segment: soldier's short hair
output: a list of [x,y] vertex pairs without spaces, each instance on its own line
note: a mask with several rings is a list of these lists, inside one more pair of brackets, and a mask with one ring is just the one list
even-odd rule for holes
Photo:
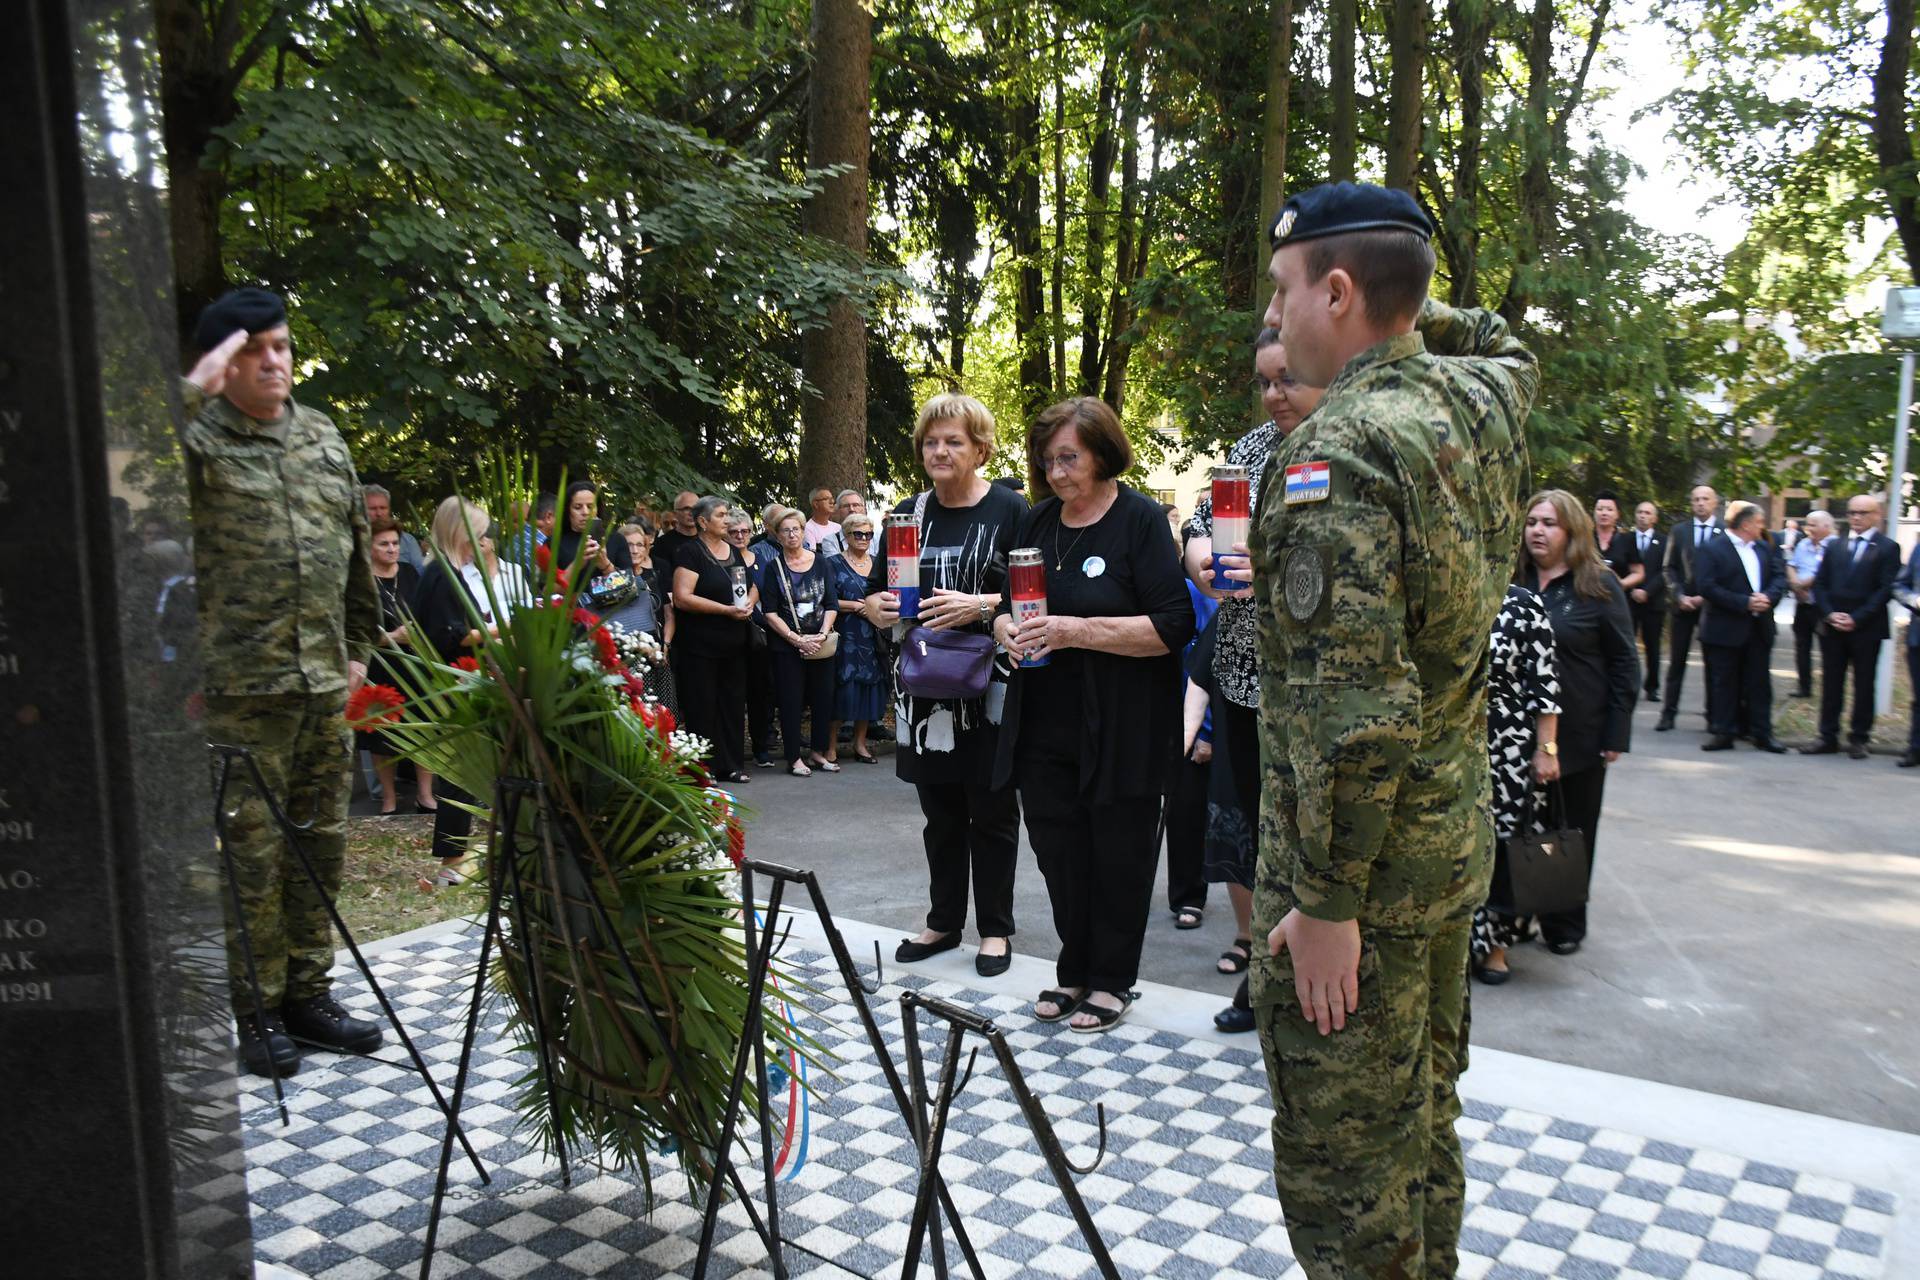
[[1427,298],[1437,260],[1429,240],[1405,229],[1352,231],[1307,241],[1306,266],[1308,282],[1317,283],[1337,267],[1347,272],[1361,292],[1366,320],[1382,328],[1417,316]]
[[1034,502],[1053,495],[1044,460],[1045,448],[1062,427],[1072,425],[1094,460],[1096,480],[1114,479],[1133,465],[1133,452],[1117,414],[1103,399],[1082,395],[1055,404],[1039,413],[1028,435],[1029,486]]

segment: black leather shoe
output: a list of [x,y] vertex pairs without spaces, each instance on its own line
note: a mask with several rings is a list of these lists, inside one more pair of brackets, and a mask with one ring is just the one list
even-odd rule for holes
[[904,963],[916,962],[956,948],[960,945],[960,936],[958,930],[932,943],[923,944],[913,939],[908,939],[901,942],[896,949],[896,961]]
[[1811,746],[1800,747],[1800,754],[1809,755],[1838,754],[1841,749],[1836,741],[1822,740]]
[[1920,767],[1920,751],[1908,751],[1897,763],[1898,768],[1911,768]]
[[1561,940],[1548,942],[1546,946],[1551,953],[1557,956],[1569,956],[1575,954],[1581,949],[1582,943],[1578,940]]
[[1857,760],[1863,760],[1868,758],[1869,752],[1865,744],[1855,743],[1849,745],[1847,753],[1850,759]]
[[1663,711],[1655,726],[1655,731],[1660,732],[1671,731],[1675,726],[1675,714],[1670,711]]
[[265,1033],[261,1033],[261,1022],[250,1014],[236,1017],[241,1062],[249,1073],[261,1077],[290,1076],[296,1073],[301,1063],[299,1049],[287,1035],[280,1017],[275,1013],[268,1013],[264,1020]]
[[328,994],[303,1000],[288,1000],[283,1006],[282,1015],[287,1032],[293,1037],[336,1052],[358,1054],[370,1052],[382,1044],[383,1032],[377,1023],[353,1018],[347,1010]]
[[1809,700],[1813,696],[1811,691],[1796,690],[1790,693],[1789,698],[1796,700]]
[[976,972],[982,977],[995,977],[1007,972],[1011,962],[1010,945],[1008,950],[998,955],[990,955],[983,952],[976,952],[975,965]]
[[1753,744],[1757,749],[1773,754],[1785,754],[1788,749],[1785,744],[1776,739],[1770,738],[1755,738]]
[[1243,1007],[1237,1004],[1232,1004],[1214,1015],[1213,1022],[1217,1029],[1223,1032],[1236,1034],[1253,1030],[1256,1024],[1255,1015],[1250,1007]]
[[1701,747],[1702,751],[1721,751],[1734,749],[1735,740],[1731,735],[1719,734],[1702,743]]

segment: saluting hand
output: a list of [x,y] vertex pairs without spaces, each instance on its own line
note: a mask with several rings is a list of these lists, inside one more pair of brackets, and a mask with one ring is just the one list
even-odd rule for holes
[[205,352],[186,377],[210,397],[220,395],[228,378],[234,373],[230,363],[233,357],[245,344],[249,336],[245,329],[238,329],[210,351]]
[[1357,920],[1326,922],[1304,915],[1297,908],[1289,911],[1268,935],[1269,954],[1277,957],[1284,948],[1292,953],[1296,990],[1303,1018],[1313,1021],[1323,1037],[1345,1027],[1347,1015],[1358,1010],[1358,965],[1361,954],[1361,941]]

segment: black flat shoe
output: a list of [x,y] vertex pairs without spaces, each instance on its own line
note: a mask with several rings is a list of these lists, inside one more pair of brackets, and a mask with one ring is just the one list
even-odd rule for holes
[[1758,749],[1771,754],[1785,754],[1788,749],[1785,744],[1776,739],[1770,738],[1763,739],[1757,738],[1753,740],[1753,745]]
[[957,931],[931,943],[921,943],[913,939],[907,939],[900,943],[896,949],[896,961],[904,963],[916,962],[956,948],[960,945],[960,936]]
[[1212,1020],[1217,1030],[1235,1035],[1253,1030],[1256,1024],[1254,1013],[1250,1007],[1244,1008],[1236,1004],[1231,1005],[1217,1013]]
[[983,977],[995,977],[1007,972],[1011,962],[1011,953],[1010,949],[998,955],[992,955],[982,952],[977,952],[974,964],[977,973]]
[[1701,751],[1724,751],[1734,749],[1735,739],[1730,735],[1722,734],[1716,736],[1701,744]]
[[1675,715],[1670,712],[1663,712],[1655,726],[1655,732],[1664,732],[1673,730],[1675,726]]
[[1920,752],[1908,752],[1900,758],[1896,766],[1902,769],[1920,767]]
[[1579,952],[1583,943],[1577,939],[1546,942],[1547,949],[1556,956],[1569,956]]
[[1869,752],[1866,745],[1857,743],[1849,746],[1847,754],[1851,760],[1863,760],[1868,758]]
[[1841,749],[1837,742],[1833,741],[1821,740],[1812,745],[1799,748],[1800,754],[1807,755],[1839,754]]

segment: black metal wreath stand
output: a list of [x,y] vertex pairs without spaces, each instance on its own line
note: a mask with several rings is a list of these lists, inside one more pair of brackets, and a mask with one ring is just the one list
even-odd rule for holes
[[[741,867],[749,979],[747,1020],[733,1066],[717,1160],[730,1161],[731,1143],[739,1120],[749,1056],[754,1069],[768,1220],[778,1241],[778,1204],[771,1143],[772,1128],[766,1095],[762,997],[774,957],[787,937],[777,926],[787,884],[798,884],[806,889],[844,983],[882,1071],[916,1142],[921,1140],[917,1116],[866,997],[880,990],[879,976],[870,987],[858,972],[814,873],[750,858]],[[695,1280],[703,1278],[710,1260],[723,1184],[723,1167],[716,1167],[714,1179],[708,1189],[702,1231],[693,1273]],[[935,1171],[932,1188],[976,1279],[985,1280],[983,1271],[948,1189]],[[763,927],[756,929],[754,880],[756,873],[772,880]],[[785,1280],[785,1262],[776,1249],[771,1258],[776,1280]],[[945,1250],[936,1246],[935,1275],[946,1280]],[[880,961],[877,943],[874,958],[878,975]]]
[[[982,1036],[991,1047],[1059,1189],[1103,1277],[1119,1280],[1118,1272],[1075,1185],[1073,1175],[1093,1173],[1105,1156],[1107,1138],[1103,1104],[1096,1104],[1099,1134],[1097,1150],[1092,1162],[1082,1169],[1068,1159],[1039,1100],[1027,1087],[1013,1051],[998,1027],[990,1020],[944,1000],[909,991],[901,995],[903,1030],[913,1088],[912,1102],[920,1151],[920,1177],[901,1280],[913,1280],[918,1268],[922,1241],[927,1232],[935,1190],[939,1185],[938,1163],[953,1099],[971,1078],[977,1047],[956,1082],[963,1042],[968,1032]],[[946,1045],[930,1118],[924,1069],[919,1044],[918,1012],[923,1009],[948,1024]],[[941,1263],[940,1232],[934,1231],[936,1271]]]
[[[554,841],[554,821],[546,786],[537,780],[505,776],[496,781],[492,833],[487,845],[488,910],[463,1035],[453,1092],[452,1113],[456,1117],[462,1107],[483,1003],[490,955],[495,947],[523,955],[528,968],[528,1019],[533,1025],[551,1122],[561,1092],[570,1092],[608,1107],[609,1101],[558,1083],[546,1034],[547,1012],[543,1006],[540,961],[543,945],[539,932],[557,933],[567,950],[575,944],[565,908],[556,905],[552,921],[529,917],[519,865],[519,820],[523,803],[531,796],[535,809],[535,822],[554,903],[560,899],[560,847],[587,887],[581,898],[594,914],[594,931],[611,947],[623,973],[636,992],[645,989],[607,907],[593,887],[591,868],[570,841]],[[420,1280],[428,1280],[448,1186],[452,1147],[451,1132],[443,1139],[419,1272]],[[745,1205],[751,1224],[772,1256],[778,1257],[773,1230],[762,1222],[732,1162],[720,1160],[717,1142],[701,1144],[716,1153],[716,1172],[723,1170]],[[652,1007],[641,1001],[641,1010],[666,1059],[669,1079],[682,1082],[687,1078],[679,1057]],[[557,1150],[563,1186],[571,1186],[571,1168],[564,1142]],[[700,1116],[703,1131],[714,1133],[711,1117]],[[502,932],[503,919],[510,923],[510,931]]]
[[[242,764],[304,874],[326,906],[329,916],[385,1016],[447,1121],[448,1144],[457,1138],[483,1184],[491,1179],[456,1121],[457,1101],[452,1106],[442,1094],[427,1065],[374,974],[302,844],[302,837],[311,832],[312,822],[294,823],[271,791],[250,748],[238,745],[208,744],[219,760],[214,806],[215,831],[236,930],[240,938],[256,1023],[264,1036],[265,1010],[255,955],[239,892],[237,868],[226,838],[226,799],[236,761]],[[271,1074],[277,1105],[284,1126],[290,1123],[283,1085],[277,1072]]]

